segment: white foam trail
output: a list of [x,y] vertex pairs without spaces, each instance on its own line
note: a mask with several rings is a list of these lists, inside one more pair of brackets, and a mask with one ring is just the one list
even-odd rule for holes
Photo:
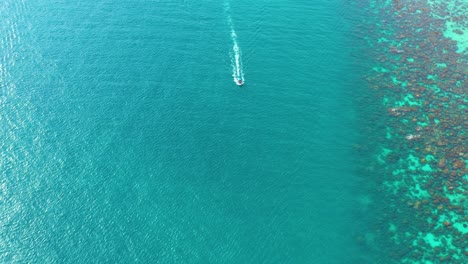
[[237,36],[232,19],[231,15],[231,11],[229,2],[225,2],[225,10],[227,14],[228,25],[230,26],[231,32],[231,37],[233,44],[233,52],[230,52],[231,59],[232,71],[233,80],[237,83],[237,80],[240,79],[244,82],[245,82],[242,64],[241,51],[238,44],[237,40]]

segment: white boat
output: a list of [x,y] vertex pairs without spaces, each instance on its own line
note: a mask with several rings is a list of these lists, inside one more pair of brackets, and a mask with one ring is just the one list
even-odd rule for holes
[[240,86],[244,85],[244,81],[240,78],[238,78],[236,79],[236,83],[239,87]]

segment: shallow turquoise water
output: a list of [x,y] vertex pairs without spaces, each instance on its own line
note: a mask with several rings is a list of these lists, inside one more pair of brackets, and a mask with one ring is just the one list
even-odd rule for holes
[[359,79],[362,59],[356,55],[359,36],[357,25],[361,15],[355,5],[344,1],[231,1],[232,15],[241,49],[246,85],[238,88],[232,81],[230,53],[232,42],[223,1],[53,1],[27,2],[7,0],[0,4],[1,67],[0,122],[1,129],[0,220],[0,258],[2,262],[126,263],[365,263],[366,256],[357,248],[356,238],[367,220],[360,215],[359,181],[354,172],[356,161],[352,147],[358,140],[357,117],[360,113],[353,99],[365,89]]

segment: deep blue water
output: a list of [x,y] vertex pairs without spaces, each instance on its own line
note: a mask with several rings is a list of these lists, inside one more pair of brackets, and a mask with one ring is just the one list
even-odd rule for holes
[[232,82],[232,40],[224,1],[112,1],[108,0],[54,1],[28,1],[6,0],[0,4],[0,86],[0,127],[2,134],[0,146],[0,261],[9,263],[365,263],[365,254],[359,250],[356,239],[367,219],[357,216],[366,200],[358,196],[360,185],[354,169],[358,160],[351,147],[359,141],[357,119],[360,112],[353,98],[365,92],[360,79],[360,68],[364,63],[358,54],[360,9],[349,1],[246,1],[231,1],[231,14],[241,52],[246,84],[240,88]]

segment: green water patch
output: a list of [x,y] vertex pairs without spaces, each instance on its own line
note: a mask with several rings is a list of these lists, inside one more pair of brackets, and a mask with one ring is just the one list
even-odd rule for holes
[[378,43],[386,42],[390,42],[389,41],[387,38],[383,37],[382,37],[378,39]]
[[402,107],[403,106],[420,106],[422,105],[422,101],[420,99],[416,99],[413,94],[409,93],[407,93],[403,98],[401,101],[396,101],[395,105],[398,106]]
[[392,139],[393,137],[391,132],[391,128],[390,127],[386,127],[386,134],[385,138],[388,140]]
[[[418,232],[412,244],[415,248],[416,247],[424,249],[424,253],[420,261],[414,260],[407,260],[407,263],[439,263],[440,259],[460,259],[463,257],[460,249],[456,246],[454,241],[455,239],[453,235],[445,235],[437,234],[433,232]],[[439,261],[436,262],[432,261],[434,255],[438,257]]]
[[457,222],[453,224],[453,227],[459,231],[460,233],[464,234],[468,234],[468,221],[464,221],[462,222]]
[[414,94],[408,93],[403,95],[400,99],[384,96],[382,100],[382,103],[387,107],[394,107],[392,108],[399,107],[413,107],[422,106],[424,102],[420,99],[415,98]]
[[426,161],[429,162],[433,161],[437,161],[437,160],[433,155],[429,154],[425,156]]
[[376,66],[371,69],[374,70],[375,72],[382,73],[386,73],[391,71],[383,67],[379,66]]
[[[419,237],[424,239],[423,240],[431,247],[434,248],[442,246],[443,244],[448,244],[449,247],[453,248],[451,241],[452,241],[452,237],[450,236],[437,236],[432,233],[427,233],[424,235],[421,233],[419,233]],[[444,243],[443,240],[447,241]]]
[[446,24],[446,29],[444,32],[444,36],[453,40],[457,42],[457,46],[458,48],[457,52],[462,53],[468,53],[468,28],[466,28],[462,26],[457,23],[451,21],[447,21]]
[[382,148],[381,152],[377,157],[377,161],[378,159],[379,163],[384,164],[386,163],[386,159],[388,155],[392,152],[391,150],[386,148]]

